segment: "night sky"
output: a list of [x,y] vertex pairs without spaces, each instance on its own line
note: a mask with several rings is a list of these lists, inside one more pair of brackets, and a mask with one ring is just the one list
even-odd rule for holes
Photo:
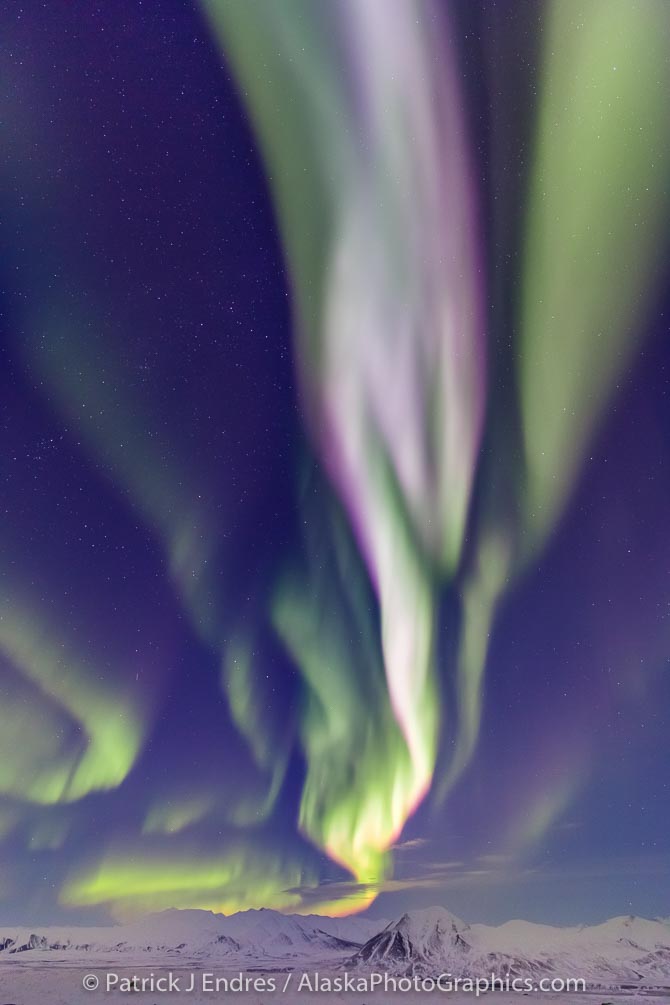
[[0,223],[0,922],[109,921],[172,907],[394,916],[409,907],[443,904],[469,921],[593,922],[617,914],[670,915],[670,534],[670,366],[668,268],[670,13],[666,0],[462,0],[280,0],[136,0],[7,2],[0,12]]

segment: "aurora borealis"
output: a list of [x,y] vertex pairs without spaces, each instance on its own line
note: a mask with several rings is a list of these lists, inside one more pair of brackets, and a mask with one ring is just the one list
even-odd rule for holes
[[665,105],[670,83],[670,10],[664,0],[524,0],[509,7],[484,0],[280,0],[120,3],[99,10],[79,0],[32,11],[12,3],[2,10],[2,288],[0,612],[0,913],[6,920],[111,919],[177,906],[228,912],[253,907],[335,914],[438,903],[486,921],[518,914],[553,923],[628,913],[667,915],[670,884],[670,540],[665,530],[670,481],[667,309],[670,136]]

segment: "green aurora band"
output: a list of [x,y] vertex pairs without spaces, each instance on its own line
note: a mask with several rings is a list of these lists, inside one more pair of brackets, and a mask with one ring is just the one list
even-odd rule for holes
[[[12,597],[3,594],[0,622],[0,652],[15,672],[6,685],[0,710],[0,793],[40,804],[76,801],[91,792],[116,788],[125,778],[141,748],[149,718],[141,700],[128,687],[125,692],[96,671],[94,659],[85,660],[63,633],[47,623],[44,614],[24,597],[18,597],[15,583]],[[72,743],[72,733],[80,733],[79,739]],[[23,757],[15,757],[16,749],[23,750]]]
[[[234,648],[223,620],[224,599],[213,566],[221,547],[221,528],[206,501],[211,499],[205,472],[188,457],[177,440],[169,441],[155,431],[155,409],[132,390],[104,332],[105,325],[95,323],[95,312],[83,317],[66,307],[59,296],[46,288],[38,299],[41,307],[27,316],[28,337],[21,349],[30,366],[41,374],[46,394],[81,440],[81,446],[101,465],[163,546],[172,581],[194,633],[220,657],[223,689],[230,689],[231,717],[245,740],[247,753],[259,756],[257,781],[243,792],[230,789],[211,801],[227,807],[231,821],[244,825],[265,819],[279,791],[288,752],[277,737],[277,726],[263,711],[264,754],[259,749],[259,711],[253,716],[249,702],[244,708],[238,698],[243,692],[262,709],[265,680],[252,660],[234,662],[228,650]],[[76,770],[80,779],[90,772],[95,750],[106,741],[106,752],[97,760],[100,782],[91,779],[91,788],[114,787],[123,781],[140,751],[150,722],[148,715],[126,707],[128,699],[121,697],[116,715],[106,713],[113,701],[112,686],[96,704],[95,676],[80,674],[81,688],[70,687],[82,724],[97,738],[83,764]],[[32,646],[39,635],[39,613],[15,603],[8,608],[0,632],[10,635],[14,653]],[[48,777],[54,780],[42,800],[53,802],[86,794],[79,781],[66,781],[68,767],[59,770],[48,757]],[[67,661],[61,656],[59,665],[67,664],[70,677],[75,681],[77,658],[73,652]],[[31,652],[25,660],[25,673],[36,675],[35,662],[40,653]],[[145,825],[151,830],[159,810],[153,805]],[[43,674],[48,673],[49,658],[46,646],[42,653]]]

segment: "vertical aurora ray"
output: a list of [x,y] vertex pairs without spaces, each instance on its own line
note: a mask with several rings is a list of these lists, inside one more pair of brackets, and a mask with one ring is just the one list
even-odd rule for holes
[[[383,660],[389,704],[409,755],[410,773],[400,748],[395,759],[396,791],[390,816],[371,844],[386,849],[429,787],[435,763],[439,722],[439,696],[434,667],[436,574],[453,574],[461,553],[483,417],[484,397],[484,352],[473,198],[454,60],[443,12],[432,3],[390,5],[376,0],[319,5],[294,0],[281,6],[208,0],[203,5],[233,67],[257,128],[277,205],[294,291],[297,366],[310,430],[318,454],[347,513],[379,603]],[[371,872],[342,837],[325,804],[306,829],[358,875]],[[299,630],[281,607],[280,628],[311,687],[326,672],[305,640],[314,630]],[[348,806],[346,829],[367,831],[370,807],[382,805],[370,779]],[[306,739],[308,761],[314,746]]]
[[416,789],[416,770],[390,704],[369,591],[362,563],[341,516],[328,494],[309,491],[305,503],[307,565],[289,571],[278,585],[272,611],[274,626],[304,677],[299,739],[306,754],[307,770],[300,803],[299,822],[302,832],[354,875],[360,884],[368,886],[368,898],[359,894],[352,908],[361,909],[375,896],[375,885],[385,878],[390,866],[387,846],[398,836],[413,805]]
[[639,345],[644,330],[645,310],[667,222],[669,155],[667,101],[670,78],[667,56],[670,9],[663,1],[587,0],[565,4],[557,0],[549,8],[533,168],[528,200],[518,355],[523,433],[527,473],[525,520],[533,548],[545,538],[558,518],[597,423],[619,377]]
[[[644,319],[667,223],[669,152],[665,102],[670,81],[666,51],[670,20],[670,8],[662,2],[629,3],[624,0],[556,0],[548,5],[532,163],[526,205],[524,245],[517,310],[519,334],[515,350],[525,474],[517,476],[512,489],[518,510],[517,520],[505,520],[499,503],[490,493],[476,532],[474,558],[464,578],[462,638],[457,668],[461,708],[455,756],[442,793],[459,777],[476,744],[481,714],[485,661],[497,604],[511,578],[538,555],[560,519],[601,416],[622,373],[630,363],[644,333]],[[505,437],[493,434],[493,449],[506,450]]]

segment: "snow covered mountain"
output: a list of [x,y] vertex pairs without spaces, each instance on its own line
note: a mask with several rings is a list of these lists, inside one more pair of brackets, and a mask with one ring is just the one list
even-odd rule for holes
[[459,971],[463,961],[472,950],[466,938],[470,927],[443,908],[434,908],[422,911],[415,911],[404,914],[370,939],[357,954],[357,960],[372,965],[387,965],[396,968],[406,969],[408,965],[421,965],[430,970],[435,964],[445,969],[448,961],[457,961]]
[[361,966],[383,967],[401,973],[432,973],[443,971],[453,975],[486,976],[492,972],[514,976],[539,978],[544,976],[581,977],[593,984],[649,981],[655,986],[670,986],[670,927],[662,922],[633,917],[617,917],[600,925],[559,928],[520,921],[510,921],[500,926],[468,925],[441,907],[409,912],[374,936],[355,954],[354,961]]
[[330,956],[352,955],[384,923],[367,918],[335,919],[318,916],[283,915],[272,910],[260,909],[227,916],[199,910],[167,910],[130,924],[105,927],[0,928],[0,961],[24,952],[73,955],[78,954],[166,954],[186,957],[235,957],[262,960],[290,959],[313,955]]
[[279,968],[321,965],[334,968],[386,969],[398,973],[447,973],[472,977],[495,974],[525,977],[583,977],[589,984],[611,987],[629,982],[670,989],[670,925],[663,921],[631,917],[616,917],[600,925],[560,928],[515,920],[496,927],[465,923],[442,907],[408,912],[390,923],[361,917],[334,919],[318,916],[283,915],[271,910],[249,911],[227,917],[204,911],[166,911],[130,924],[95,928],[0,928],[0,962],[110,960],[125,962],[150,959],[160,961],[213,960],[224,966]]

